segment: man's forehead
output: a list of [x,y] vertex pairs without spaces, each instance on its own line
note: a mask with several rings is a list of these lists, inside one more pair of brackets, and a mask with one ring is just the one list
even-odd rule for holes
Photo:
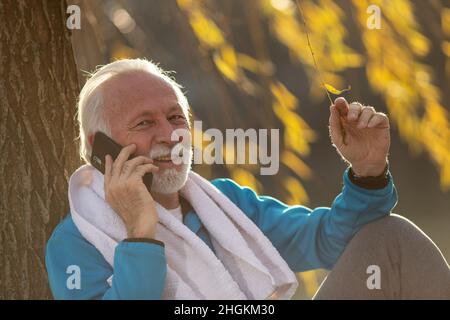
[[145,94],[149,95],[153,94],[157,96],[167,95],[171,95],[175,96],[175,93],[171,85],[162,78],[143,71],[132,71],[113,76],[102,84],[102,91],[108,98],[109,96],[122,97],[135,96],[139,94],[141,95]]
[[104,83],[102,89],[105,105],[109,112],[113,113],[134,112],[132,111],[140,112],[142,109],[148,112],[156,112],[162,109],[166,109],[178,106],[178,99],[171,85],[159,77],[143,72],[131,72],[115,76]]
[[128,118],[130,118],[143,115],[155,116],[162,112],[165,113],[169,113],[177,111],[182,110],[181,106],[177,103],[171,106],[167,105],[161,105],[161,107],[157,108],[134,108],[130,113]]

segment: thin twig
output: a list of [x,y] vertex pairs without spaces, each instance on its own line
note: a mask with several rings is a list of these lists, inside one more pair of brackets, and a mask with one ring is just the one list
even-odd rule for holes
[[[327,87],[326,89],[325,83],[323,79],[322,74],[320,70],[316,61],[314,52],[313,51],[312,46],[310,42],[308,29],[302,6],[301,5],[301,0],[295,0],[296,4],[301,16],[302,21],[304,25],[307,42],[313,60],[314,66],[317,72],[319,79],[321,82],[324,88],[328,98],[332,106],[334,104],[329,93]],[[345,142],[346,137],[346,133],[342,123],[342,121],[340,121],[340,125],[342,134],[342,141],[344,145],[347,145],[346,140]]]
[[326,87],[320,70],[316,61],[315,55],[312,48],[310,41],[308,29],[305,18],[302,6],[300,0],[296,0],[296,4],[301,16],[302,21],[304,25],[307,42],[313,60],[314,66],[318,74],[320,80],[324,88],[328,98],[331,104],[333,104],[333,102],[329,93]]

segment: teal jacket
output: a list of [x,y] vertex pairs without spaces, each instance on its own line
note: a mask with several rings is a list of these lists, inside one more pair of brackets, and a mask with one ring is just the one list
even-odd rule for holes
[[[289,206],[270,196],[259,196],[250,188],[240,186],[230,179],[216,179],[211,182],[243,211],[260,229],[272,243],[294,272],[298,272],[320,268],[331,269],[355,233],[364,225],[383,216],[389,215],[397,202],[397,193],[389,172],[389,183],[384,188],[372,190],[362,188],[350,181],[347,168],[343,176],[343,188],[330,207],[318,207],[313,210],[300,205]],[[163,244],[144,242],[120,242],[115,249],[114,268],[109,265],[98,250],[83,238],[69,214],[55,229],[46,246],[46,264],[50,286],[55,299],[161,299],[165,283],[166,273],[166,258]],[[207,232],[195,212],[191,211],[184,216],[183,223],[213,249]],[[79,286],[69,285],[74,276],[79,276]],[[113,274],[113,280],[111,288],[106,280]],[[75,274],[72,266],[77,266],[78,274]]]

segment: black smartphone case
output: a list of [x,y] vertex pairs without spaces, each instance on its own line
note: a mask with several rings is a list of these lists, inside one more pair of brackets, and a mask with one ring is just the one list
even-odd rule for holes
[[[123,147],[117,143],[105,134],[101,132],[97,132],[94,137],[91,158],[91,164],[103,174],[105,174],[105,160],[107,153],[112,157],[113,161],[116,159],[120,152]],[[143,178],[143,181],[149,191],[151,190],[152,180],[153,177],[151,173],[146,173]],[[131,155],[128,161],[136,156]]]

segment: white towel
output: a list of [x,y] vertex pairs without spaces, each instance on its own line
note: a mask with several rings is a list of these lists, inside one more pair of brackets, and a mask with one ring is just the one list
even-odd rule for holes
[[[216,254],[209,248],[207,244],[162,206],[156,203],[159,220],[156,229],[155,238],[165,243],[165,252],[167,263],[167,275],[162,299],[291,299],[298,285],[295,275],[266,236],[261,231],[239,208],[206,179],[191,171],[185,185],[180,191],[181,195],[190,202],[209,234]],[[97,248],[109,264],[113,266],[115,246],[128,236],[122,220],[107,203],[104,199],[103,175],[90,165],[84,165],[72,174],[69,184],[69,200],[72,218],[83,237]]]

